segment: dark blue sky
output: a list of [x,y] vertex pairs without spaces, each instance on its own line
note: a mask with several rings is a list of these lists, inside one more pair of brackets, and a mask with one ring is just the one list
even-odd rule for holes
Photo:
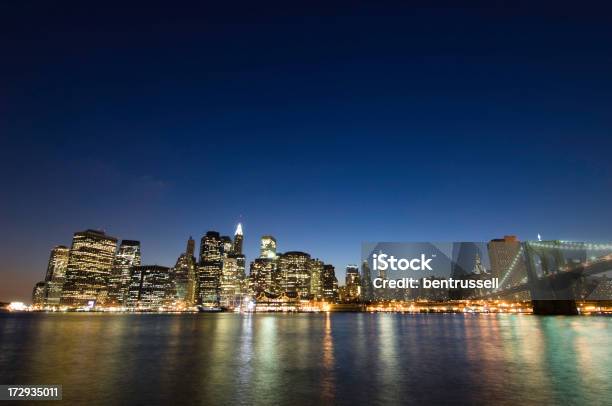
[[43,278],[50,248],[57,244],[69,245],[73,231],[98,227],[119,238],[142,240],[143,262],[173,265],[190,234],[198,240],[208,229],[230,234],[239,218],[244,223],[247,260],[255,256],[261,234],[276,235],[280,251],[303,250],[336,266],[338,279],[344,279],[344,265],[359,261],[361,241],[489,240],[510,233],[533,240],[539,232],[546,239],[612,240],[612,10],[603,3],[570,3],[487,2],[467,8],[424,7],[401,2],[307,2],[200,4],[173,8],[150,1],[134,8],[103,3],[24,1],[0,4],[0,176],[1,182],[0,300],[28,299],[33,283]]

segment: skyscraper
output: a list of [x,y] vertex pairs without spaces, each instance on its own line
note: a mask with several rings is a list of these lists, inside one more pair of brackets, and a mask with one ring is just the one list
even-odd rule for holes
[[239,256],[229,253],[223,260],[221,281],[220,284],[220,305],[225,308],[234,308],[239,304],[240,300],[241,287],[239,275],[240,271]]
[[371,271],[367,260],[363,260],[361,268],[361,288],[362,286],[361,292],[362,300],[367,302],[373,300],[373,288],[371,275]]
[[114,260],[113,268],[109,278],[108,289],[108,297],[107,304],[114,305],[124,305],[126,299],[127,291],[131,276],[131,267],[141,265],[141,250],[139,241],[131,240],[122,240]]
[[250,265],[250,286],[252,293],[256,298],[263,294],[270,296],[281,294],[281,282],[280,273],[278,269],[278,260],[271,258],[256,258]]
[[210,231],[201,239],[200,252],[200,260],[197,277],[198,281],[198,294],[197,303],[206,306],[219,306],[220,286],[223,262],[223,250],[224,244],[218,232]]
[[69,256],[69,248],[60,245],[53,248],[51,251],[45,279],[46,284],[45,303],[46,306],[58,306],[60,303],[60,299],[63,287]]
[[361,282],[357,265],[348,265],[346,268],[345,287],[346,295],[345,299],[348,301],[355,301],[359,300],[361,291]]
[[170,299],[168,292],[170,283],[169,272],[169,268],[155,265],[147,265],[145,266],[135,266],[131,268],[131,276],[127,296],[127,307],[136,310],[156,310],[169,303]]
[[187,242],[187,245],[185,253],[188,256],[196,258],[195,257],[195,240],[190,236]]
[[276,258],[277,254],[276,255],[277,242],[275,238],[271,236],[267,235],[261,237],[260,258]]
[[324,264],[321,260],[313,259],[310,263],[310,272],[311,276],[310,281],[310,292],[313,299],[319,301],[323,299],[323,291],[322,280],[323,268]]
[[335,275],[335,270],[333,266],[325,264],[323,268],[323,271],[321,279],[322,281],[323,299],[328,302],[336,302],[338,297],[338,284],[337,279]]
[[87,230],[74,234],[67,267],[64,285],[60,302],[64,305],[71,306],[83,306],[92,301],[96,303],[104,303],[107,297],[107,286],[112,267],[117,246],[117,239],[106,235],[103,231]]
[[243,232],[241,223],[238,223],[237,227],[235,231],[234,239],[233,244],[233,253],[236,254],[242,254],[243,252]]
[[289,298],[310,299],[310,285],[311,281],[310,266],[311,258],[309,254],[297,251],[284,252],[279,257],[279,266],[281,277],[282,290]]
[[220,291],[219,295],[220,305],[225,308],[234,308],[239,300],[240,289],[239,276],[239,267],[238,258],[234,256],[234,243],[229,236],[226,236],[221,237],[222,243],[222,269],[220,281]]
[[238,223],[234,236],[233,249],[231,257],[235,259],[237,268],[236,272],[238,280],[238,294],[240,297],[240,302],[242,302],[242,298],[244,298],[248,293],[249,282],[246,276],[246,258],[243,252],[243,231],[241,223]]
[[45,293],[47,289],[47,283],[43,281],[39,281],[41,282],[36,283],[32,293],[32,304],[36,307],[41,309],[44,305],[45,297]]
[[186,251],[180,255],[176,262],[175,266],[171,271],[171,283],[173,284],[174,298],[179,306],[189,307],[194,305],[196,298],[196,260],[194,255],[195,249],[195,242],[191,236],[190,236],[187,242]]

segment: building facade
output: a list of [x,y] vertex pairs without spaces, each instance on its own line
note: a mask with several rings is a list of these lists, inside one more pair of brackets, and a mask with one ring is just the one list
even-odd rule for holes
[[92,303],[103,305],[106,301],[108,292],[107,287],[114,261],[115,253],[117,246],[117,239],[97,230],[88,230],[74,233],[60,303],[70,307],[76,307],[88,305]]
[[45,279],[46,284],[46,288],[44,304],[49,307],[55,307],[59,306],[69,258],[69,249],[66,247],[61,245],[53,248],[51,251]]
[[327,302],[335,303],[338,298],[338,283],[337,279],[335,275],[335,270],[333,266],[327,264],[323,266],[322,278],[321,276],[322,283],[323,295],[323,299]]
[[361,276],[360,274],[361,282],[361,300],[367,302],[373,300],[374,293],[373,292],[373,287],[372,282],[371,271],[368,262],[364,260],[361,266]]
[[45,304],[45,295],[47,288],[47,283],[43,281],[39,281],[41,282],[36,283],[32,292],[32,303],[34,307],[38,308],[42,308]]
[[224,244],[218,232],[214,231],[209,231],[201,238],[200,253],[200,259],[197,274],[197,304],[205,306],[219,306],[220,298],[220,289],[223,266],[223,250]]
[[187,242],[186,251],[180,255],[171,271],[171,280],[173,287],[173,293],[175,304],[179,307],[190,307],[194,305],[196,300],[196,259],[194,255],[195,249],[195,240],[190,236]]
[[269,235],[261,237],[260,258],[268,258],[272,259],[276,258],[277,254],[276,250],[277,248],[277,242],[275,238]]
[[322,279],[324,263],[320,260],[316,259],[312,259],[310,263],[310,271],[311,275],[310,282],[310,293],[313,300],[319,301],[323,300],[323,290]]
[[310,255],[304,252],[294,251],[290,251],[279,255],[278,264],[281,277],[281,288],[284,294],[291,298],[306,299],[310,299],[311,272],[310,271],[311,259]]
[[130,283],[132,267],[141,265],[141,249],[139,241],[131,240],[122,240],[115,257],[113,267],[109,278],[108,291],[108,298],[105,304],[113,306],[124,306],[127,296],[127,290]]
[[344,301],[352,302],[360,300],[361,292],[361,282],[359,272],[357,265],[349,265],[346,267],[345,288]]
[[278,267],[278,261],[274,258],[256,258],[250,265],[250,289],[251,293],[254,297],[258,297],[262,294],[271,295],[278,295],[282,292],[281,285],[281,279]]
[[170,275],[169,268],[156,265],[146,265],[144,266],[135,266],[131,268],[131,274],[126,303],[128,308],[134,310],[157,310],[163,306],[168,305],[171,300],[170,287]]

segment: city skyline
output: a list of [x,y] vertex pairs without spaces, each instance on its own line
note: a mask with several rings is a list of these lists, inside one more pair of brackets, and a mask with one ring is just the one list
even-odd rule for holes
[[[195,240],[190,236],[174,267],[142,263],[140,241],[117,238],[93,229],[74,232],[70,248],[59,244],[51,250],[44,280],[37,282],[32,291],[32,309],[60,310],[91,309],[111,311],[195,311],[280,311],[320,311],[340,304],[340,311],[363,311],[366,306],[381,306],[391,300],[405,307],[406,303],[468,300],[495,305],[496,301],[512,300],[521,305],[530,300],[538,312],[560,311],[579,313],[575,300],[603,300],[609,296],[612,287],[609,277],[612,243],[558,241],[520,241],[512,234],[486,242],[384,242],[363,244],[360,265],[346,264],[345,284],[339,283],[334,266],[304,251],[280,251],[277,239],[270,235],[260,236],[259,256],[248,261],[243,252],[244,234],[242,224],[238,222],[233,237],[209,230],[201,237],[199,252],[195,248]],[[554,299],[565,303],[552,310],[547,301]],[[423,272],[410,275],[410,270]],[[454,288],[460,282],[462,289]]]
[[[190,235],[185,250],[177,258],[175,266],[143,265],[140,241],[115,238],[100,230],[89,229],[75,232],[69,249],[62,245],[55,246],[51,251],[44,280],[36,283],[32,292],[32,305],[40,309],[65,309],[90,308],[150,311],[154,309],[193,310],[197,306],[202,310],[245,310],[257,302],[261,310],[262,303],[271,303],[275,309],[280,300],[284,306],[291,305],[295,309],[299,300],[334,303],[338,301],[338,282],[333,265],[329,265],[305,252],[295,251],[277,252],[277,241],[273,236],[265,235],[260,238],[260,256],[251,260],[247,274],[247,261],[243,251],[244,234],[242,224],[238,223],[232,238],[215,231],[208,231],[200,238],[200,248],[196,259],[195,241]],[[359,293],[344,296],[348,302],[358,299]]]
[[[117,260],[121,257],[122,251],[125,245],[129,246],[134,245],[138,245],[137,260],[133,265],[147,264],[147,266],[161,266],[167,269],[178,268],[183,256],[189,254],[198,256],[203,248],[194,249],[195,241],[191,235],[184,241],[187,241],[187,249],[178,253],[173,261],[162,263],[147,261],[142,255],[140,240],[133,240],[116,237],[106,234],[106,230],[88,229],[84,231],[75,233],[75,234],[93,232],[99,232],[116,242],[114,260],[109,257],[109,284],[113,283],[112,271],[116,269],[118,265]],[[269,241],[271,238],[274,242],[272,257],[276,257],[276,253],[278,248],[278,242],[275,237],[267,234],[255,239],[258,243],[255,248],[249,251],[256,251],[258,254],[250,259],[246,255],[246,276],[250,278],[249,265],[250,262],[255,261],[259,258],[268,258],[271,256],[265,248],[262,240]],[[68,243],[64,244],[54,244],[50,250],[51,256],[47,256],[48,260],[45,276],[43,281],[52,282],[52,263],[56,261],[57,251],[61,250],[65,256],[64,261],[68,265],[68,253],[72,244]],[[350,269],[358,272],[360,259],[356,257],[355,261],[340,265],[332,264],[336,271],[336,277],[338,282],[338,286],[346,286],[345,280],[349,280],[345,272]],[[244,240],[243,227],[242,223],[237,223],[234,238],[241,236],[233,242],[237,244],[239,252],[242,252]],[[17,297],[9,300],[0,297],[0,301],[23,301],[28,302],[32,297],[32,291],[30,290]],[[502,241],[509,238],[513,241],[518,241],[515,235],[507,235],[501,239],[492,238],[491,242]],[[209,230],[203,234],[202,239],[209,233],[217,233],[219,238],[222,236],[218,232]],[[301,253],[308,250],[302,250],[298,251],[290,249],[282,252],[290,253],[295,252]],[[129,269],[131,265],[125,267],[123,279],[125,276],[127,270],[129,280]],[[316,255],[312,255],[313,260],[318,260],[323,259]],[[41,278],[34,278],[32,284],[37,283]],[[202,257],[200,257],[200,261],[196,259],[196,264],[201,263]],[[58,301],[60,294],[56,294]],[[65,270],[60,277],[63,278]],[[115,279],[120,279],[120,277],[115,277]],[[322,265],[325,262],[320,261]],[[61,283],[59,289],[61,292]]]
[[473,405],[606,404],[612,399],[612,44],[612,2],[530,1],[288,1],[103,2],[23,0],[0,2],[0,377],[0,400],[54,400],[77,405],[253,404],[260,405]]
[[47,264],[49,250],[56,244],[67,245],[74,230],[104,229],[113,235],[140,240],[146,262],[172,266],[186,239],[239,222],[245,223],[244,253],[249,259],[258,256],[257,237],[270,234],[282,241],[284,250],[303,250],[325,259],[339,270],[358,261],[362,241],[487,241],[510,233],[524,240],[537,238],[588,241],[612,241],[612,188],[611,63],[608,50],[612,33],[609,6],[579,8],[560,2],[512,7],[476,7],[428,8],[405,4],[299,5],[280,3],[258,8],[201,3],[189,11],[152,2],[145,9],[124,4],[119,8],[73,4],[64,12],[47,3],[10,2],[2,5],[0,46],[5,56],[0,67],[0,180],[2,184],[0,250],[0,300],[25,299]]
[[[180,252],[176,255],[174,260],[162,263],[143,260],[140,240],[133,240],[115,237],[105,234],[107,230],[86,229],[83,233],[91,231],[101,233],[116,241],[115,254],[118,259],[121,255],[121,250],[125,244],[129,245],[138,244],[138,266],[141,262],[150,266],[157,266],[164,267],[168,269],[178,268],[180,262],[184,255],[191,253],[200,255],[203,246],[196,250],[192,245],[196,243],[191,234],[187,240],[187,249]],[[266,258],[271,256],[268,252],[269,246],[263,244],[263,240],[267,241],[272,240],[274,241],[272,258],[276,256],[276,252],[278,248],[278,242],[276,238],[268,234],[254,238],[258,243],[252,248],[246,251],[258,253],[252,257],[243,256],[246,260],[246,277],[250,277],[249,266],[248,264],[260,258]],[[51,282],[50,275],[52,267],[52,263],[58,249],[63,251],[65,256],[64,262],[68,263],[68,254],[71,244],[54,244],[50,250],[51,256],[47,255],[46,271],[43,271],[44,277],[43,281]],[[347,279],[346,271],[349,269],[359,269],[360,258],[356,258],[354,261],[341,264],[329,264],[335,267],[338,286],[344,287]],[[244,241],[243,224],[238,221],[234,235],[235,240],[231,242],[233,250],[235,247],[242,253],[244,249]],[[516,235],[506,234],[501,238],[496,237],[490,239],[489,244],[501,244],[498,246],[503,247],[510,243],[514,243],[518,244],[520,239]],[[16,297],[8,299],[0,297],[0,301],[30,301],[32,297],[32,290],[21,293]],[[288,249],[283,251],[289,253],[296,252],[301,253],[310,251],[301,249],[297,250]],[[223,238],[219,232],[209,230],[203,234],[202,239],[209,233],[214,233],[218,234],[218,238]],[[110,283],[112,283],[111,269],[116,269],[117,265],[116,263],[109,268]],[[39,277],[35,277],[32,282],[33,285],[41,280]],[[199,261],[196,256],[196,265],[203,261],[201,256]],[[324,259],[316,255],[311,256],[317,260]],[[533,241],[542,237],[538,232],[537,238],[530,239]],[[408,243],[411,241],[399,241],[398,242]],[[245,241],[249,241],[248,237]],[[183,240],[183,247],[185,243]]]

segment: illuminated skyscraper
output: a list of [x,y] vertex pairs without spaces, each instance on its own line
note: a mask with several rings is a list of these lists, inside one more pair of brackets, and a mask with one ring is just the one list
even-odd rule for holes
[[108,289],[108,296],[107,305],[124,305],[126,298],[128,286],[130,282],[131,276],[130,272],[132,266],[141,266],[141,250],[139,241],[131,240],[122,240],[115,258],[111,274],[109,278]]
[[337,279],[335,275],[335,268],[331,265],[324,265],[321,279],[322,281],[323,295],[323,299],[328,302],[336,302],[338,297],[338,284]]
[[242,224],[239,222],[235,231],[233,246],[233,251],[231,256],[236,262],[236,274],[238,279],[237,288],[237,292],[240,299],[240,303],[242,303],[242,298],[248,295],[249,282],[246,276],[246,258],[243,254],[243,233]]
[[224,258],[226,257],[233,252],[233,243],[232,239],[228,236],[223,236],[221,237],[222,245],[222,257]]
[[256,258],[250,265],[250,288],[254,296],[258,297],[262,294],[271,295],[273,296],[281,293],[281,282],[280,273],[278,269],[278,260],[271,258]]
[[345,288],[345,301],[355,301],[359,300],[361,292],[361,282],[357,265],[349,265],[346,267]]
[[218,232],[210,231],[201,239],[200,254],[200,260],[197,273],[198,287],[198,292],[197,303],[206,306],[218,306],[220,299],[220,287],[223,263],[223,250],[224,244]]
[[73,306],[85,306],[91,301],[98,303],[105,303],[107,296],[107,286],[112,267],[117,246],[117,239],[106,235],[103,231],[87,230],[74,234],[67,267],[64,285],[60,301],[62,305]]
[[170,286],[169,268],[155,265],[148,265],[146,266],[135,266],[131,268],[131,276],[127,296],[127,307],[131,309],[140,310],[156,310],[169,303],[170,299],[168,293]]
[[221,237],[222,245],[222,271],[220,281],[220,291],[219,295],[220,299],[220,306],[227,308],[234,308],[239,301],[240,289],[239,272],[239,259],[233,254],[234,242],[227,236]]
[[69,255],[69,250],[67,247],[59,245],[52,249],[49,260],[45,280],[46,284],[45,305],[48,306],[58,306],[60,302],[61,292],[62,292]]
[[234,308],[240,303],[241,285],[240,273],[241,271],[240,266],[245,262],[240,260],[244,258],[242,255],[237,255],[230,253],[223,260],[223,267],[220,288],[220,306],[227,308]]
[[302,252],[292,251],[284,253],[279,256],[279,267],[281,275],[281,289],[289,298],[310,299],[310,286],[311,282],[310,267],[311,258],[309,254]]
[[313,259],[310,263],[310,272],[311,276],[310,281],[310,293],[313,299],[319,301],[323,299],[323,291],[322,280],[323,268],[324,264],[321,260]]
[[238,223],[237,227],[235,231],[234,239],[233,244],[233,253],[236,254],[242,254],[243,250],[243,232],[241,223]]
[[222,251],[223,247],[221,237],[219,233],[215,231],[208,231],[201,239],[199,258],[199,262],[210,261],[222,261]]
[[47,289],[47,283],[43,281],[39,281],[41,282],[36,283],[32,293],[32,303],[35,307],[40,308],[44,307],[45,297],[45,293]]
[[276,254],[277,242],[274,237],[268,235],[261,237],[260,258],[276,258]]
[[190,307],[195,304],[196,294],[196,259],[194,255],[195,247],[195,242],[191,236],[190,237],[187,243],[186,252],[182,253],[177,260],[175,266],[171,271],[171,281],[173,285],[174,297],[177,305],[186,307]]

